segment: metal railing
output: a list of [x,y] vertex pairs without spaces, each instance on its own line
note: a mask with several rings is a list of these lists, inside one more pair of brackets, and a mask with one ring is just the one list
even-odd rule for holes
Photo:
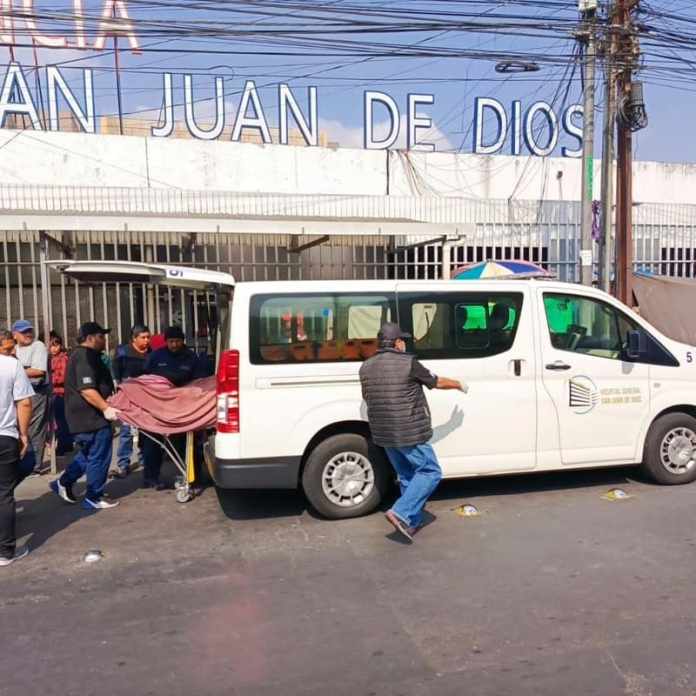
[[[326,279],[441,278],[443,246],[434,227],[433,236],[416,238],[373,236],[331,236],[314,246],[315,239],[274,234],[200,234],[128,232],[67,232],[50,236],[28,231],[0,231],[0,328],[21,317],[34,321],[42,334],[53,328],[69,341],[82,321],[92,318],[114,327],[113,342],[124,341],[132,324],[146,320],[156,332],[172,322],[182,324],[192,342],[204,348],[215,311],[208,297],[187,291],[161,289],[135,284],[86,286],[49,271],[43,288],[41,260],[61,258],[145,261],[189,265],[229,272],[241,281]],[[475,260],[521,258],[540,263],[566,282],[578,280],[579,204],[571,202],[515,203],[458,199],[357,197],[310,196],[306,197],[226,194],[206,194],[205,200],[229,206],[254,203],[253,211],[314,215],[321,211],[333,215],[375,214],[422,215],[433,221],[470,223],[470,234],[447,251],[450,268]],[[634,208],[635,268],[659,274],[691,278],[696,277],[696,206],[641,204]],[[0,187],[0,208],[10,199],[34,211],[53,199],[54,210],[74,214],[89,206],[125,205],[125,189],[99,189],[79,196],[72,187]],[[172,211],[171,201],[189,201],[201,192],[143,192],[142,202]],[[214,210],[198,201],[198,210]]]

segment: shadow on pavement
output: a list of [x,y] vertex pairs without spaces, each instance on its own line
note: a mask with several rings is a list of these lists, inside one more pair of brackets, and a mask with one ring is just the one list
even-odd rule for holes
[[314,515],[301,492],[296,490],[230,490],[215,488],[221,509],[229,520],[248,520],[299,516],[306,512]]
[[[109,515],[110,513],[83,510],[79,503],[72,505],[61,500],[48,488],[49,482],[55,479],[54,475],[42,476],[41,483],[45,483],[46,491],[35,497],[24,498],[21,483],[17,490],[17,506],[23,510],[17,517],[17,539],[29,534],[28,545],[33,552],[53,537],[71,525],[95,514]],[[107,484],[106,495],[112,500],[119,500],[131,494],[139,488],[142,478],[137,475],[131,475],[127,479],[111,481]],[[84,492],[84,478],[75,485],[75,492],[80,501]]]
[[492,476],[460,479],[443,482],[433,496],[433,500],[445,500],[457,498],[517,495],[527,493],[578,489],[600,486],[615,487],[632,482],[649,483],[641,478],[636,467],[613,467],[615,468],[546,472]]
[[[432,499],[444,501],[477,497],[516,495],[536,492],[569,490],[602,486],[609,488],[624,485],[631,482],[651,483],[640,477],[637,467],[620,467],[616,468],[566,471],[479,477],[445,481],[438,488]],[[228,490],[216,488],[220,508],[229,520],[246,520],[297,517],[305,513],[319,519],[323,519],[310,507],[301,491],[289,490]],[[395,500],[397,490],[395,485],[379,506],[378,511],[385,512]]]

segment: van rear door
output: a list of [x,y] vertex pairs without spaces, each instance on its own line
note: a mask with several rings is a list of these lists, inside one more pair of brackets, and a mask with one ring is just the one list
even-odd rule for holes
[[[217,327],[229,326],[230,297],[235,284],[235,279],[231,274],[192,267],[122,261],[82,261],[56,260],[45,262],[47,266],[76,281],[87,284],[115,283],[128,284],[142,284],[197,292],[215,294],[218,316]],[[216,365],[221,351],[226,348],[226,339],[224,331],[217,330],[213,342]]]

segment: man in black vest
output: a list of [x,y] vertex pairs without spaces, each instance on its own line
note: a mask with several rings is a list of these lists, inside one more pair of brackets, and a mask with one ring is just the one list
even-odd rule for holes
[[455,389],[466,392],[468,388],[459,381],[436,376],[424,367],[413,355],[407,354],[405,339],[410,337],[394,323],[384,323],[378,335],[379,351],[361,366],[360,375],[363,397],[366,402],[372,439],[375,444],[384,448],[399,480],[401,496],[386,514],[387,519],[409,542],[422,523],[422,509],[442,478],[442,472],[432,446],[428,443],[433,434],[430,413],[422,388]]

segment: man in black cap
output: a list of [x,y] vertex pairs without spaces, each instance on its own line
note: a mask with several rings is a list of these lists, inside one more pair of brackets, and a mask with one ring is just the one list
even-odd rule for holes
[[442,478],[442,472],[432,446],[428,443],[433,435],[430,412],[422,388],[455,389],[466,392],[468,388],[459,381],[436,376],[424,367],[413,355],[407,354],[405,339],[411,337],[395,323],[385,323],[378,334],[379,351],[361,365],[360,376],[363,397],[367,405],[368,419],[373,442],[384,449],[399,479],[401,496],[385,516],[395,529],[410,541],[423,522],[422,513],[424,506]]
[[78,337],[79,346],[71,352],[67,366],[65,382],[65,414],[70,431],[74,436],[77,453],[63,475],[49,484],[51,489],[67,503],[77,503],[72,488],[77,480],[86,474],[88,487],[81,506],[90,511],[114,508],[118,503],[104,500],[103,495],[112,456],[112,437],[111,422],[117,419],[117,411],[109,406],[106,400],[114,391],[112,378],[108,368],[102,359],[102,354],[106,346],[106,334],[111,331],[95,322],[87,322],[80,327]]
[[[153,351],[148,357],[145,364],[145,374],[159,375],[169,380],[173,385],[178,387],[183,386],[199,376],[199,362],[195,353],[186,347],[184,334],[181,328],[177,326],[170,326],[165,331],[166,347]],[[143,484],[144,488],[155,488],[161,491],[167,487],[160,481],[160,473],[162,461],[162,449],[147,436],[143,436],[143,445],[144,475]],[[185,447],[185,436],[181,435],[170,438],[179,453],[183,454]]]

